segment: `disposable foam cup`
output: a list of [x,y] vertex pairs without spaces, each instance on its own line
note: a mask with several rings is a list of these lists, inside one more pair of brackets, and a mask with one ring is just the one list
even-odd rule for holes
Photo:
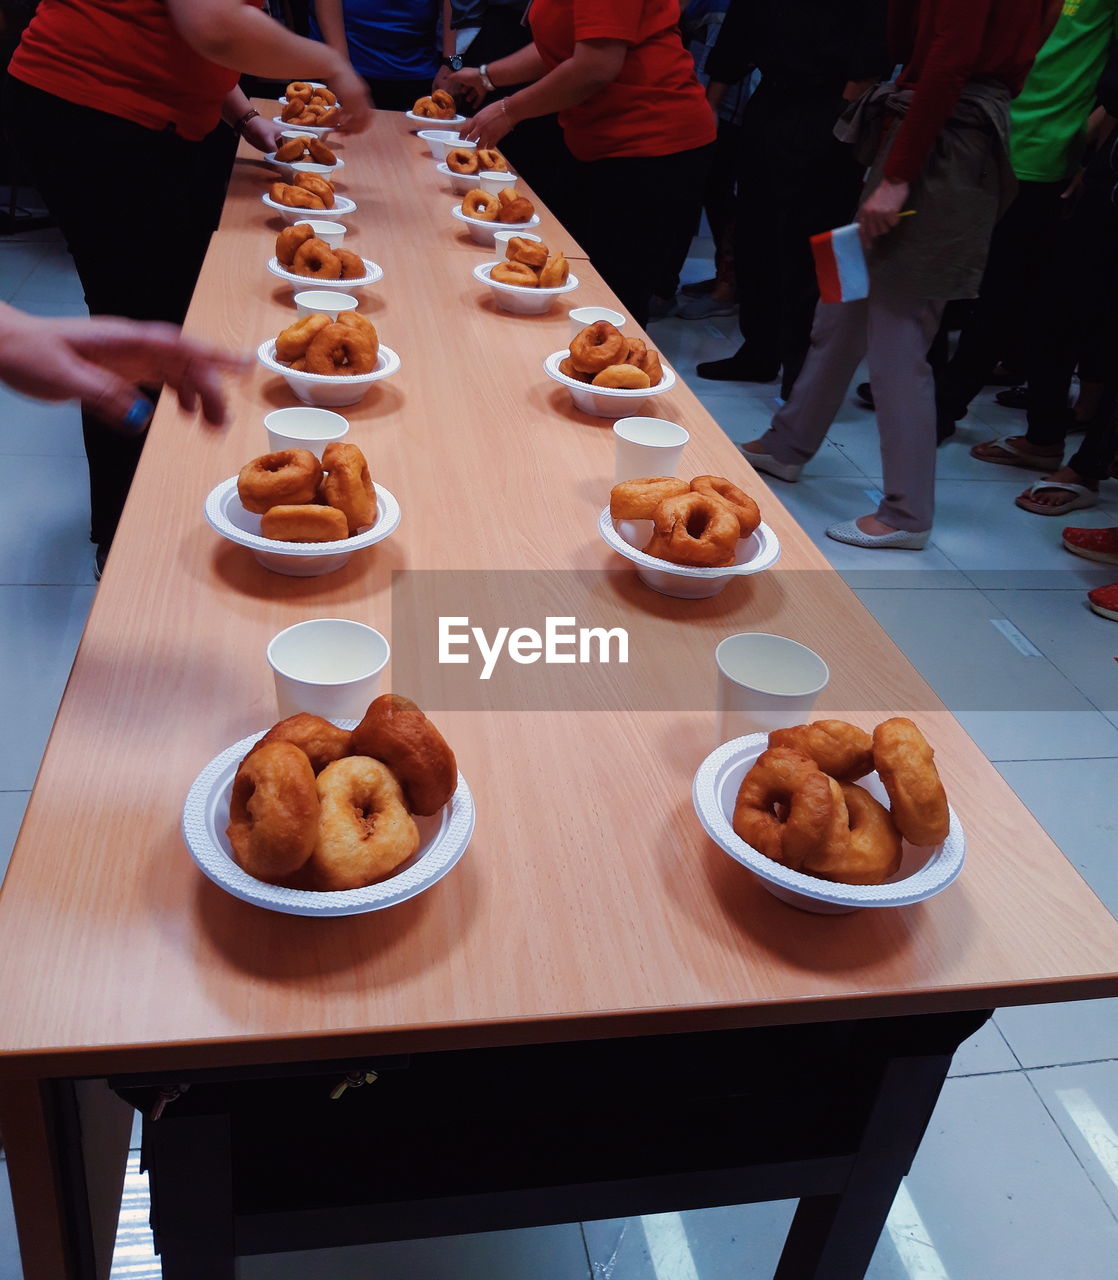
[[715,650],[717,676],[718,742],[722,743],[751,733],[764,732],[801,723],[806,719],[819,694],[829,682],[829,669],[821,657],[805,646],[785,637],[766,633],[740,633],[723,639]]
[[350,428],[346,417],[328,410],[307,406],[296,406],[273,411],[265,416],[264,423],[271,452],[279,452],[291,449],[307,449],[320,460],[326,445],[344,438]]
[[495,248],[503,259],[506,255],[508,242],[513,238],[520,238],[538,243],[542,243],[541,237],[530,233],[512,230],[497,232],[494,236]]
[[573,309],[568,314],[570,325],[570,338],[574,338],[588,326],[604,320],[619,329],[623,329],[625,318],[622,314],[607,308],[590,306]]
[[308,141],[315,136],[303,130],[296,128],[291,130],[285,130],[281,132],[282,139],[299,139]]
[[488,194],[495,195],[502,189],[515,186],[516,176],[506,171],[483,171],[476,175],[478,187]]
[[278,711],[281,719],[303,712],[331,719],[362,719],[371,701],[376,697],[381,674],[389,659],[390,647],[384,636],[373,628],[352,620],[325,618],[299,623],[278,633],[267,646],[267,659],[274,673]]
[[325,314],[335,321],[340,313],[358,309],[359,303],[355,297],[334,291],[320,290],[309,290],[296,293],[294,299],[298,315]]
[[675,476],[683,450],[690,438],[689,433],[682,427],[672,422],[652,417],[637,417],[622,418],[613,425],[615,444],[614,484],[645,477]]
[[312,161],[297,161],[290,164],[292,171],[321,176],[328,179],[337,166],[324,164]]
[[306,225],[312,228],[315,236],[332,248],[340,247],[346,233],[346,227],[338,222],[314,219],[299,219],[294,225]]

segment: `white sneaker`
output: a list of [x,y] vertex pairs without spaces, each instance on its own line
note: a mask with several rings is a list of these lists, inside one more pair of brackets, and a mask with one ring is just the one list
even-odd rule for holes
[[886,535],[873,535],[865,533],[853,520],[834,524],[826,529],[826,535],[834,540],[855,546],[870,549],[878,548],[913,549],[924,549],[930,534],[930,530],[916,531],[895,530]]
[[757,470],[790,483],[797,481],[802,470],[802,464],[784,463],[767,454],[747,451],[742,445],[738,445],[739,453]]

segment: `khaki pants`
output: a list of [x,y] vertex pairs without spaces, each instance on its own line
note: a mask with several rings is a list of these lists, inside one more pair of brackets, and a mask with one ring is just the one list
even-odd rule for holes
[[934,379],[926,357],[944,309],[943,301],[896,296],[872,287],[868,299],[836,304],[817,305],[807,358],[787,403],[775,414],[770,429],[761,439],[762,450],[782,462],[803,464],[817,453],[841,405],[861,359],[867,359],[876,408],[881,452],[884,495],[876,513],[879,519],[895,529],[917,532],[932,528],[937,438]]

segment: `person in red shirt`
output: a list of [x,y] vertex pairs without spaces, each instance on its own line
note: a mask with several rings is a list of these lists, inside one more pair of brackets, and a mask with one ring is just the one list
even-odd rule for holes
[[[68,243],[91,313],[180,324],[184,318],[211,235],[219,220],[237,133],[261,151],[273,150],[279,127],[255,113],[236,83],[242,71],[267,78],[317,78],[330,82],[347,110],[341,127],[357,133],[371,120],[367,89],[345,59],[322,44],[294,35],[246,0],[41,0],[10,62],[2,99],[9,140],[23,174],[33,183]],[[143,434],[123,434],[87,408],[82,423],[90,472],[91,515],[98,570],[104,564],[143,444]]]
[[569,204],[570,228],[611,288],[641,325],[646,325],[654,284],[676,272],[698,224],[706,175],[712,155],[717,126],[679,32],[679,0],[617,0],[608,6],[596,0],[535,0],[528,12],[533,41],[512,55],[481,68],[460,70],[450,80],[476,101],[492,88],[521,83],[526,87],[482,109],[460,129],[463,137],[494,147],[520,120],[557,111],[567,147],[576,159],[575,197]]
[[833,539],[868,548],[920,549],[927,542],[934,515],[936,428],[934,381],[926,356],[947,300],[977,296],[994,223],[1011,201],[1016,187],[1008,157],[1008,108],[1059,13],[1060,0],[889,0],[891,50],[904,67],[896,81],[870,90],[842,117],[835,134],[854,144],[856,157],[870,166],[858,217],[870,277],[868,298],[817,306],[808,357],[787,403],[777,412],[766,435],[741,447],[745,457],[759,470],[792,482],[822,443],[861,359],[868,359],[881,443],[883,496],[875,513],[833,525],[825,531]]

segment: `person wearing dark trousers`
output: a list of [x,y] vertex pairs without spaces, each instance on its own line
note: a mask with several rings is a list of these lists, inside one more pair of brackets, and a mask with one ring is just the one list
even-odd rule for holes
[[[347,62],[320,44],[295,35],[254,6],[235,0],[133,0],[126,8],[114,0],[42,0],[11,61],[2,96],[9,140],[64,236],[92,313],[182,323],[213,231],[218,224],[238,133],[262,152],[272,151],[282,127],[260,117],[237,86],[240,70],[267,78],[294,75],[327,79],[346,105],[341,128],[357,133],[371,121],[367,90]],[[83,431],[89,463],[92,523],[98,573],[105,562],[143,445],[145,421],[132,422],[133,435],[120,434],[89,410],[83,412]],[[131,214],[105,193],[107,156],[123,156],[142,182],[145,201]]]
[[716,44],[706,63],[712,103],[756,66],[762,80],[743,110],[736,176],[735,266],[742,345],[733,356],[698,365],[699,376],[713,380],[768,381],[782,375],[781,396],[786,399],[806,356],[818,294],[809,237],[852,220],[864,171],[832,133],[848,97],[857,97],[866,84],[888,73],[884,0],[731,0]]
[[[681,261],[697,224],[716,133],[715,121],[679,33],[680,0],[620,0],[608,6],[592,0],[534,0],[529,13],[532,43],[486,68],[489,86],[526,85],[505,99],[485,105],[462,128],[463,136],[487,147],[499,146],[520,120],[557,111],[567,145],[577,162],[575,194],[567,224],[606,281],[641,326],[647,324],[651,298],[657,284]],[[477,100],[488,90],[477,71],[462,69],[451,80]]]

